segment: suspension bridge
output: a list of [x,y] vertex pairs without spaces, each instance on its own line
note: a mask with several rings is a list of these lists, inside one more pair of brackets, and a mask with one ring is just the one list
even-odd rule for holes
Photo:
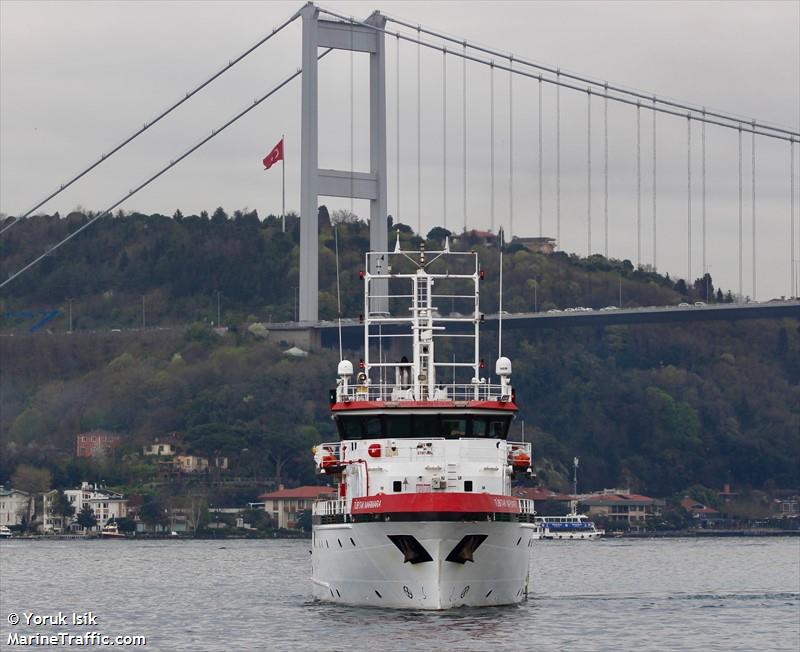
[[[257,108],[271,102],[291,84],[300,83],[300,237],[299,322],[319,326],[317,210],[322,196],[369,202],[370,247],[377,251],[388,247],[387,216],[414,227],[418,233],[435,224],[455,232],[483,225],[487,216],[489,232],[504,230],[507,239],[519,236],[551,237],[560,249],[586,255],[619,256],[619,229],[634,243],[632,261],[638,268],[684,273],[687,283],[709,272],[722,245],[734,260],[734,276],[728,280],[739,301],[763,299],[760,280],[763,269],[779,270],[783,297],[800,295],[800,222],[797,218],[799,128],[759,120],[580,74],[377,11],[361,19],[309,3],[125,138],[39,200],[17,218],[33,215],[57,196],[92,173],[143,134],[172,115],[256,51],[299,22],[301,26],[299,67],[119,198],[70,235],[0,282],[0,289],[136,195]],[[589,315],[561,314],[517,316],[519,324],[615,323],[798,315],[797,301],[783,305],[753,304],[723,311],[706,305],[680,311],[659,309]],[[319,166],[320,141],[327,135],[320,127],[320,77],[325,75],[324,60],[342,54],[349,58],[349,77],[336,81],[349,114],[349,167],[332,169]],[[368,57],[368,120],[356,123],[356,72]],[[366,129],[369,135],[368,165],[360,170],[355,161],[355,132]],[[683,193],[665,183],[662,168],[683,166]],[[723,155],[727,183],[709,187],[711,163],[718,165]],[[622,129],[635,145],[624,152],[613,142]],[[21,221],[10,218],[0,226],[0,237]],[[761,152],[770,152],[770,167],[760,169]],[[734,238],[719,238],[720,220]],[[683,206],[679,208],[674,196],[683,194]],[[759,200],[769,192],[770,204]]]

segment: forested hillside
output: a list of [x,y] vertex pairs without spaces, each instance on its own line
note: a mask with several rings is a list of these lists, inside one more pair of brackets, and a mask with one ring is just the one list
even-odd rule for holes
[[[52,322],[52,333],[25,334],[24,323],[4,319],[0,348],[0,482],[7,481],[19,463],[49,468],[57,485],[92,478],[129,486],[149,476],[148,462],[134,454],[143,443],[176,431],[191,452],[229,455],[232,473],[298,482],[314,481],[309,446],[332,435],[326,392],[333,384],[338,352],[320,349],[301,359],[288,358],[279,342],[255,337],[246,330],[251,321],[291,319],[297,274],[298,219],[289,218],[285,235],[274,217],[260,222],[253,213],[228,216],[220,209],[212,216],[122,216],[100,221],[7,289],[2,310],[60,307],[73,298],[75,332],[67,336],[64,320]],[[523,419],[544,482],[558,487],[574,455],[580,456],[584,489],[625,486],[665,497],[697,483],[708,486],[797,487],[800,483],[800,331],[797,320],[542,330],[526,335],[510,331],[503,352],[511,356],[521,410],[516,435]],[[687,289],[685,282],[634,269],[630,262],[532,253],[512,242],[506,249],[504,309],[514,311],[581,305],[599,307],[618,303],[620,286],[624,305],[651,305],[703,299],[712,279],[699,279]],[[88,219],[75,213],[68,218],[38,217],[12,228],[0,243],[4,276]],[[368,227],[352,220],[338,226],[344,316],[358,315],[361,292],[357,277],[368,242]],[[74,460],[75,433],[102,427],[123,434],[126,442],[113,460]],[[336,316],[335,239],[326,211],[321,211],[321,307],[324,318]],[[497,248],[475,236],[461,235],[454,247],[477,247],[486,270],[497,269]],[[180,325],[168,330],[110,332],[111,328],[137,326],[144,295],[149,325]],[[485,311],[497,309],[497,275],[490,272],[481,291]],[[216,335],[209,327],[216,319],[217,291],[227,335]],[[435,248],[446,232],[434,229],[425,246]],[[403,240],[416,238],[407,227],[401,227]],[[709,286],[709,294],[724,301],[724,294]]]

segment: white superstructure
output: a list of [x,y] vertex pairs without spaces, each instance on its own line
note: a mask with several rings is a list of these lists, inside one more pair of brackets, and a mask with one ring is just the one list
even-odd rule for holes
[[339,362],[337,387],[331,394],[331,407],[341,440],[315,446],[317,471],[329,475],[338,488],[338,499],[317,502],[313,508],[312,583],[315,598],[347,604],[423,609],[506,604],[522,601],[527,594],[529,551],[537,534],[532,501],[511,496],[511,482],[515,474],[531,472],[531,446],[523,442],[509,442],[506,437],[516,409],[509,359],[500,356],[494,368],[499,381],[492,384],[479,353],[480,285],[483,275],[474,252],[450,252],[447,242],[443,251],[431,252],[369,252],[361,277],[364,283],[364,352],[356,367],[347,359]]

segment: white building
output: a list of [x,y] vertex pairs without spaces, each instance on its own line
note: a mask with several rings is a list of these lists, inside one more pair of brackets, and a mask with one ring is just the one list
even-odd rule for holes
[[[75,520],[86,504],[92,510],[97,520],[94,530],[99,531],[109,520],[127,517],[127,500],[123,495],[100,488],[84,481],[80,489],[68,489],[63,492],[75,509]],[[80,529],[74,519],[70,525],[70,529]]]
[[33,506],[31,494],[23,491],[9,488],[7,489],[0,485],[0,525],[8,526],[19,525],[25,522],[30,522],[33,516]]
[[172,443],[166,442],[160,442],[156,439],[152,444],[143,447],[143,452],[144,456],[156,456],[171,457],[175,455],[176,450]]
[[63,531],[64,523],[64,517],[53,513],[53,504],[59,494],[58,490],[54,490],[42,494],[42,519],[41,528],[42,532],[59,532]]

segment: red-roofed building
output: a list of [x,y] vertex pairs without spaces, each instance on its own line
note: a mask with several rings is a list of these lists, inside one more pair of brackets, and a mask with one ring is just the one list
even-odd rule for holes
[[694,517],[704,517],[710,515],[716,515],[720,513],[715,509],[698,502],[691,498],[685,497],[681,502],[682,507]]
[[629,490],[607,489],[602,492],[590,495],[580,499],[579,503],[585,508],[590,516],[602,516],[614,522],[626,521],[630,524],[635,524],[654,516],[660,515],[665,502],[661,500],[637,494],[632,494]]
[[319,499],[332,499],[336,497],[336,492],[329,487],[317,486],[304,486],[288,489],[280,485],[278,490],[260,495],[259,500],[264,502],[264,509],[272,518],[273,525],[282,528],[295,528],[299,517],[302,512],[311,508],[314,502]]
[[513,495],[522,498],[533,500],[537,502],[551,501],[558,502],[569,502],[575,499],[573,495],[556,493],[549,489],[542,487],[520,487],[513,490]]
[[110,455],[114,450],[123,441],[120,435],[104,430],[98,429],[80,433],[76,437],[76,453],[78,457],[92,457]]

